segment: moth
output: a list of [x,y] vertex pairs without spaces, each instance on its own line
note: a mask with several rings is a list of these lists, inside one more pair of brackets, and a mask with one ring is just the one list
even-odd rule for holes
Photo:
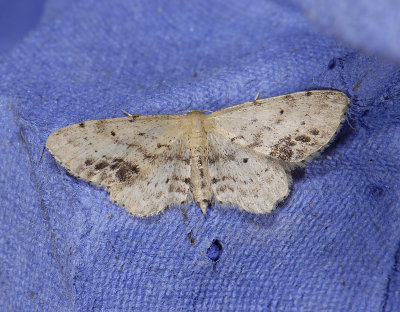
[[189,111],[185,114],[165,115],[130,115],[126,117],[86,121],[71,125],[56,131],[49,136],[46,146],[55,159],[74,176],[106,188],[114,202],[124,207],[132,215],[145,217],[159,213],[169,206],[184,204],[194,200],[205,214],[208,207],[214,203],[237,206],[241,209],[253,213],[268,213],[288,195],[291,182],[290,170],[313,157],[331,141],[344,119],[349,100],[344,93],[332,90],[320,90],[294,93],[276,97],[256,100],[209,113],[202,111]]

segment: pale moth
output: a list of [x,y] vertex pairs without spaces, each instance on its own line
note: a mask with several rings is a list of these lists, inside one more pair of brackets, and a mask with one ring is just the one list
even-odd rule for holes
[[210,204],[237,205],[240,209],[253,213],[264,213],[272,211],[276,204],[288,195],[291,181],[290,169],[307,161],[330,142],[344,119],[349,100],[343,92],[330,90],[300,92],[266,99],[259,99],[209,113],[202,111],[192,111],[179,115],[131,115],[127,117],[86,121],[71,125],[56,131],[49,136],[46,145],[51,154],[73,175],[106,188],[112,200],[125,208],[132,215],[144,217],[159,213],[169,206],[188,203],[194,200],[205,214]]

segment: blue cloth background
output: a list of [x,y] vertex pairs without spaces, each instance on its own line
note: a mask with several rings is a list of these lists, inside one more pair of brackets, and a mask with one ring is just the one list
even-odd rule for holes
[[[39,24],[23,40],[1,56],[0,65],[1,152],[0,157],[0,293],[1,311],[398,311],[400,307],[400,213],[399,200],[400,160],[399,156],[400,92],[399,3],[382,0],[378,10],[375,1],[283,1],[131,1],[59,0],[46,4]],[[255,215],[214,206],[204,216],[196,205],[186,207],[188,219],[184,219],[179,208],[170,209],[160,215],[145,219],[131,217],[121,208],[110,202],[105,191],[69,176],[43,148],[49,134],[60,127],[85,120],[123,116],[121,110],[143,114],[171,113],[188,109],[214,110],[252,100],[258,91],[263,98],[297,91],[324,88],[343,90],[352,100],[347,120],[334,143],[303,170],[296,170],[291,196],[271,214]],[[213,261],[217,255],[215,239],[222,245],[218,261]]]

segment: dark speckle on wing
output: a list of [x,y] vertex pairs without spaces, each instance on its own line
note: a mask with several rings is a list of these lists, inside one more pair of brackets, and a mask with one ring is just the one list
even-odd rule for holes
[[284,96],[284,97],[288,104],[291,105],[295,102],[295,97],[293,95],[289,94],[287,95]]
[[301,142],[306,143],[311,141],[311,138],[309,136],[303,135],[298,135],[300,136],[296,136],[295,139],[297,141]]
[[138,174],[139,172],[140,171],[138,166],[134,164],[132,164],[128,162],[123,162],[118,169],[115,174],[117,178],[120,182],[125,182],[130,179],[134,176]]
[[296,145],[296,142],[292,141],[291,137],[287,136],[279,140],[276,144],[272,146],[272,149],[269,156],[280,159],[284,161],[289,161],[293,155],[294,153],[292,147],[292,146]]
[[245,138],[241,135],[236,137],[231,138],[231,142],[233,142],[239,139],[243,139]]
[[96,164],[94,168],[96,169],[94,170],[100,170],[105,168],[110,164],[106,161],[101,161],[97,163]]
[[[113,159],[103,160],[96,163],[94,169],[97,171],[104,172],[105,176],[100,178],[103,180],[106,179],[110,179],[116,182],[125,182],[130,180],[138,175],[140,171],[139,166],[128,161],[125,161],[121,158],[115,158]],[[88,166],[92,165],[95,162],[91,159],[87,159],[84,163]],[[108,170],[101,171],[106,168]]]
[[85,160],[85,165],[87,166],[91,166],[94,162],[94,160],[89,158]]

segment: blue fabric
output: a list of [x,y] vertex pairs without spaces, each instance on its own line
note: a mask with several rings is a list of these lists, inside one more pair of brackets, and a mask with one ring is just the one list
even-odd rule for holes
[[[60,0],[46,7],[41,24],[0,60],[1,137],[0,172],[0,299],[2,311],[344,311],[398,311],[400,282],[399,131],[400,67],[352,48],[352,43],[371,34],[371,28],[361,28],[365,33],[354,32],[352,26],[363,21],[363,14],[346,19],[352,12],[333,8],[369,3],[339,0],[318,9],[313,19],[322,21],[321,12],[327,12],[345,24],[332,31],[336,38],[347,38],[347,43],[334,40],[300,13],[304,2],[242,1],[100,1],[89,0],[70,2]],[[145,219],[131,217],[121,208],[110,202],[105,191],[68,175],[43,148],[49,134],[60,127],[85,120],[123,116],[121,109],[140,114],[172,113],[187,109],[218,109],[250,100],[259,92],[261,98],[298,91],[324,88],[340,89],[352,99],[347,121],[331,146],[302,170],[296,170],[291,196],[271,214],[257,215],[214,206],[204,216],[197,205],[187,206],[187,220],[179,208],[170,209],[160,215]],[[378,54],[385,56],[390,43],[385,35],[387,28],[376,25],[367,45],[380,49],[375,40],[385,40]],[[389,4],[378,11],[380,20],[395,9]],[[392,49],[389,58],[400,60],[400,50]]]
[[11,1],[5,0],[0,0],[0,53],[4,53],[20,40],[29,30],[36,26],[40,17],[44,0],[15,0]]
[[351,46],[361,48],[367,51],[371,54],[377,54],[400,63],[400,2],[391,0],[382,0],[378,1],[370,0],[339,1],[333,0],[320,1],[316,0],[299,0],[296,1],[299,8],[307,17],[325,31],[345,41]]

